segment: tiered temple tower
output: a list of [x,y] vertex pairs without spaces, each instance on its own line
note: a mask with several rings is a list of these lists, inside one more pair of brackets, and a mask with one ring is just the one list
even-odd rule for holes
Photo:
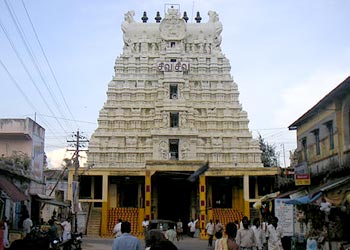
[[[201,228],[207,219],[220,216],[220,209],[228,209],[249,215],[251,203],[263,193],[258,184],[266,181],[266,176],[274,175],[277,170],[263,168],[261,161],[261,153],[258,142],[253,139],[248,127],[249,120],[239,101],[238,87],[231,75],[229,61],[220,49],[222,25],[216,12],[208,11],[209,21],[203,24],[198,12],[195,23],[187,23],[188,19],[186,13],[182,16],[177,8],[171,6],[162,20],[158,12],[155,23],[147,23],[147,17],[145,12],[141,22],[135,22],[133,10],[126,13],[122,27],[124,44],[123,53],[115,60],[115,74],[108,86],[107,99],[99,115],[97,128],[90,140],[87,166],[94,165],[81,179],[81,201],[98,203],[102,204],[102,231],[106,235],[110,229],[112,212],[125,207],[137,207],[136,223],[140,224],[143,217],[181,219],[186,222],[191,218],[200,218]],[[264,185],[265,192],[270,191],[271,186]],[[204,164],[209,163],[209,168]]]
[[122,55],[117,58],[115,65],[115,76],[108,85],[107,100],[100,112],[97,129],[91,139],[89,147],[89,163],[94,163],[96,167],[117,168],[144,168],[147,160],[164,160],[209,161],[212,167],[262,167],[258,142],[249,133],[247,113],[243,110],[238,98],[239,94],[237,85],[230,74],[231,65],[220,49],[222,25],[215,12],[210,10],[208,23],[187,23],[179,14],[177,9],[170,9],[161,23],[138,23],[133,20],[133,12],[128,12],[122,25],[124,36],[124,47]]

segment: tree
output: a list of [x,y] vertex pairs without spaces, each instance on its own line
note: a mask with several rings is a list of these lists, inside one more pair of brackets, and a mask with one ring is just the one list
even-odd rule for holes
[[266,142],[265,141],[260,134],[259,135],[258,139],[260,148],[262,152],[261,157],[262,162],[264,167],[277,167],[278,165],[278,155],[276,152],[275,145],[271,145]]

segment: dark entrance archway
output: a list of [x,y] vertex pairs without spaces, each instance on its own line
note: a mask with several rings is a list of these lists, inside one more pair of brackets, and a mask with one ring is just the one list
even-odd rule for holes
[[156,188],[157,192],[158,200],[157,206],[158,210],[158,218],[172,220],[176,222],[181,219],[185,227],[190,217],[190,212],[191,196],[195,190],[196,184],[190,182],[186,180],[190,174],[185,172],[160,172],[155,174],[152,178],[152,186]]

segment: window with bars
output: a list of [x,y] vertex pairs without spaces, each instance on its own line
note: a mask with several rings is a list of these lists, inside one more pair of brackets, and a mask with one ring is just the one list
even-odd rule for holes
[[170,127],[179,127],[179,113],[177,112],[170,112]]
[[330,149],[334,149],[334,136],[333,121],[328,121],[326,124],[329,134],[329,145]]
[[306,137],[303,137],[301,142],[302,146],[303,156],[304,156],[304,160],[307,161],[307,139]]
[[172,160],[178,160],[179,158],[179,140],[177,139],[169,139],[169,158]]
[[320,140],[319,133],[319,129],[315,129],[313,132],[314,136],[315,136],[315,140],[316,154],[319,155],[320,155]]
[[170,95],[170,99],[177,99],[178,97],[178,85],[176,84],[171,84],[170,87],[170,92],[169,90]]

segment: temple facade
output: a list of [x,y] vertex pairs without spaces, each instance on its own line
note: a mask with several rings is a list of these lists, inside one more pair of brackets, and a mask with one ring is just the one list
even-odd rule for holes
[[99,113],[98,126],[90,139],[87,163],[78,169],[71,169],[69,175],[69,198],[73,199],[71,188],[74,175],[80,186],[79,202],[89,205],[90,210],[100,210],[100,231],[102,235],[110,235],[116,220],[120,218],[131,221],[133,233],[142,232],[141,223],[144,218],[159,219],[182,220],[186,226],[190,219],[199,219],[198,226],[201,230],[201,237],[205,236],[205,225],[208,219],[219,219],[224,223],[235,219],[240,220],[242,215],[252,216],[251,205],[261,196],[272,191],[273,177],[278,171],[274,168],[264,168],[261,162],[261,153],[257,139],[253,139],[248,127],[248,116],[240,104],[238,87],[230,73],[230,63],[221,50],[221,33],[223,28],[217,13],[213,11],[208,11],[208,22],[202,23],[198,12],[195,23],[189,23],[185,12],[182,16],[178,8],[170,7],[163,18],[158,14],[153,23],[147,23],[147,17],[145,12],[141,22],[134,21],[134,11],[126,12],[124,21],[121,26],[124,43],[123,52],[116,60],[114,68],[115,75],[108,85],[106,101]]

